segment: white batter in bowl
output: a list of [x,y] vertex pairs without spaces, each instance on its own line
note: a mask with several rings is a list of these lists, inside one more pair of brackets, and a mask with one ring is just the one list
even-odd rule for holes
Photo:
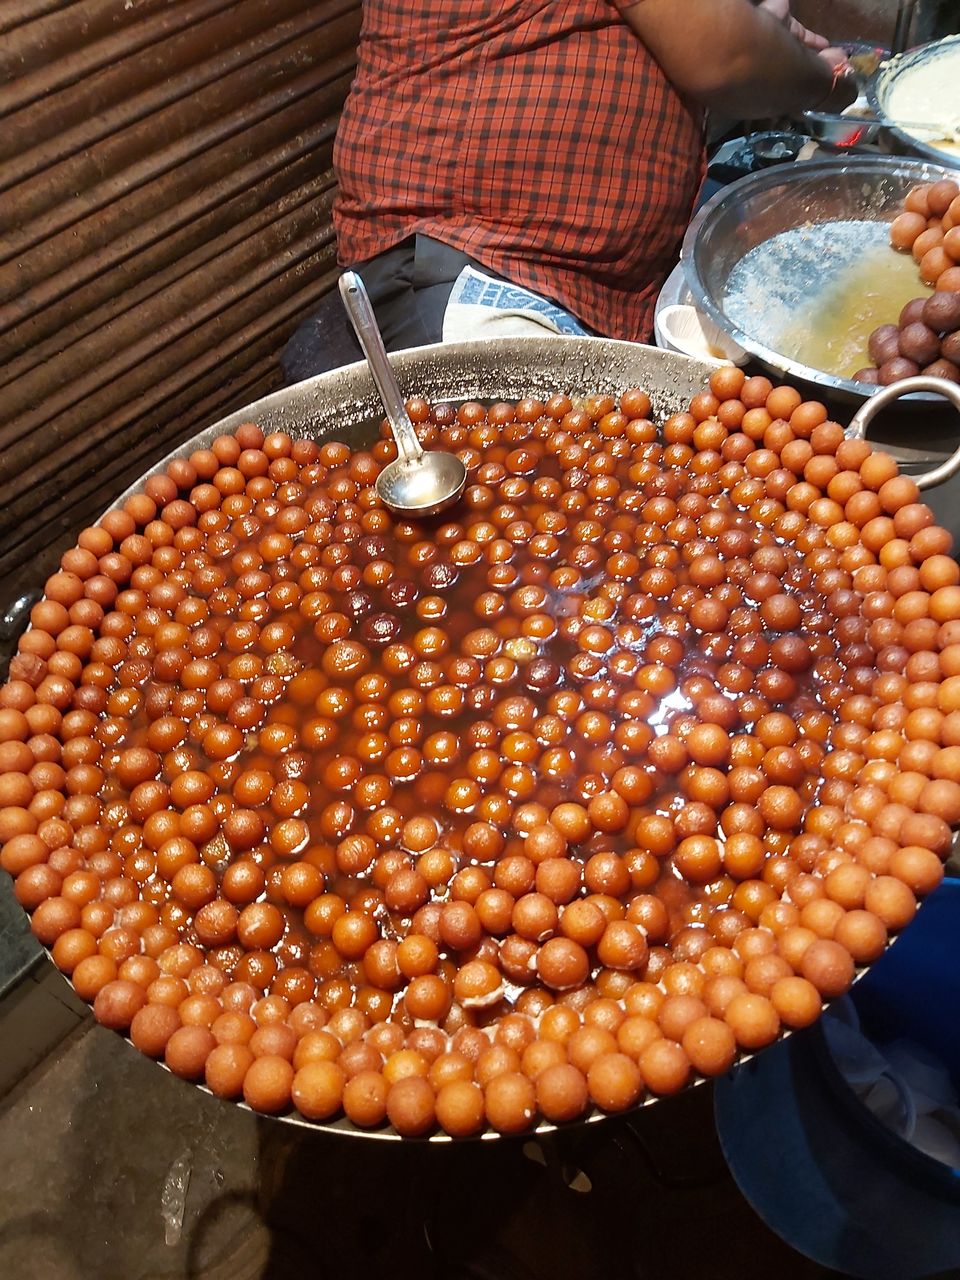
[[903,136],[926,154],[939,156],[960,166],[960,37],[954,36],[907,52],[881,65],[870,87],[869,96],[878,115],[889,122]]

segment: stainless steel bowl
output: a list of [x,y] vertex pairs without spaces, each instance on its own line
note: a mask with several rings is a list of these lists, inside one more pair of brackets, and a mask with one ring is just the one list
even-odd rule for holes
[[851,114],[805,111],[802,115],[803,128],[812,138],[828,146],[838,149],[850,149],[872,143],[884,126],[881,122],[871,115],[863,116]]
[[[689,227],[683,243],[682,262],[694,303],[760,362],[782,377],[799,379],[840,400],[860,402],[877,389],[812,367],[777,351],[766,319],[783,300],[778,294],[778,280],[766,277],[748,331],[731,317],[726,306],[730,273],[748,252],[784,232],[819,223],[864,220],[889,223],[900,210],[902,199],[913,185],[952,176],[950,170],[923,161],[888,157],[837,158],[771,167],[738,180],[717,194],[701,209]],[[837,246],[832,257],[823,258],[820,279],[824,280],[856,261],[856,254]],[[915,400],[937,399],[924,393]]]
[[[941,57],[948,51],[955,51],[960,44],[960,34],[912,49],[881,64],[867,86],[867,98],[876,116],[883,121],[885,130],[906,153],[922,157],[941,166],[960,169],[960,152],[953,154],[937,148],[900,127],[888,108],[894,85],[910,70]],[[951,103],[944,103],[945,114],[949,116]]]

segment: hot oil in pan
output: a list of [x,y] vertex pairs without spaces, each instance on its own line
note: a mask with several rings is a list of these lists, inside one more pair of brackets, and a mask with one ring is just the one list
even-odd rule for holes
[[[370,1016],[387,1017],[402,996],[371,987],[363,965],[340,956],[328,938],[332,919],[309,926],[304,908],[284,903],[276,878],[292,860],[302,860],[322,871],[326,892],[356,905],[381,882],[376,858],[345,872],[335,851],[347,834],[362,835],[375,809],[396,813],[382,846],[396,849],[402,823],[421,814],[436,818],[438,841],[457,849],[477,812],[451,813],[444,796],[469,779],[479,749],[469,735],[491,708],[469,700],[483,663],[454,686],[440,665],[430,680],[384,667],[393,695],[380,703],[358,704],[351,683],[322,676],[326,645],[315,628],[359,635],[381,654],[386,643],[410,643],[442,605],[449,648],[458,653],[468,632],[501,624],[518,669],[507,683],[520,700],[502,728],[557,734],[555,751],[519,799],[555,807],[581,787],[581,799],[609,791],[613,773],[626,761],[610,742],[626,717],[609,708],[609,726],[599,738],[588,706],[566,726],[553,714],[552,695],[578,689],[565,671],[580,645],[558,634],[538,643],[535,666],[519,618],[511,619],[505,597],[544,582],[548,587],[538,611],[558,621],[578,614],[585,597],[603,598],[604,573],[587,571],[573,586],[555,586],[535,556],[515,552],[507,561],[482,555],[454,569],[444,549],[457,539],[453,520],[420,527],[424,537],[358,534],[350,553],[334,559],[388,576],[392,612],[382,611],[380,590],[337,583],[328,566],[307,567],[294,578],[304,595],[300,608],[281,610],[293,633],[280,649],[221,613],[218,592],[211,593],[209,616],[190,633],[195,652],[207,631],[224,631],[228,675],[244,685],[244,697],[230,709],[244,730],[242,747],[227,760],[211,761],[196,744],[175,746],[167,760],[171,768],[213,772],[223,793],[235,792],[238,808],[256,810],[255,774],[287,782],[269,801],[273,819],[301,818],[308,832],[301,847],[272,852],[259,835],[250,850],[232,851],[220,833],[200,846],[200,857],[221,882],[231,863],[248,868],[249,897],[281,904],[284,935],[250,952],[230,941],[208,953],[237,980],[268,985],[279,968],[291,969],[328,1009],[349,1003],[356,990]],[[731,637],[684,630],[672,688],[661,688],[646,719],[652,739],[676,733],[672,718],[691,711],[694,685],[722,690],[736,708],[758,680],[778,710],[787,712],[799,730],[791,780],[807,808],[819,797],[819,761],[834,712],[820,697],[825,672],[796,671],[787,688],[762,685],[773,674],[759,653],[775,638],[752,624],[733,635],[758,654],[755,671],[727,666]],[[703,883],[688,883],[671,857],[644,856],[633,824],[582,849],[584,859],[602,848],[623,857],[644,890],[661,898],[672,930],[706,930],[714,911],[730,908],[737,882],[719,871]],[[777,541],[746,511],[734,519],[743,554],[757,545],[780,546],[783,587],[799,604],[812,650],[825,657],[833,651],[828,624],[801,549]],[[624,680],[616,658],[655,661],[647,646],[675,634],[675,605],[666,597],[634,602],[634,640],[602,658],[592,678]],[[279,504],[271,499],[223,530],[227,592],[232,594],[243,559],[263,554],[264,539],[275,533]],[[153,712],[190,716],[176,682],[149,680],[121,748],[145,744]],[[144,898],[158,906],[187,941],[196,942],[189,914],[170,898],[168,885],[144,849],[135,868]],[[669,815],[707,811],[701,795],[694,806],[668,768],[640,810]],[[395,774],[391,794],[358,804],[345,763],[353,761],[368,775]],[[399,939],[410,931],[413,911],[379,902],[373,911],[381,937]],[[556,559],[577,561],[576,503],[567,526],[557,537]],[[295,728],[297,744],[267,743],[266,726]],[[400,748],[417,744],[413,768],[406,779],[396,764]],[[630,589],[606,625],[631,621]],[[659,564],[660,541],[640,548],[642,565]],[[560,478],[556,457],[541,458],[538,476]],[[125,789],[111,779],[103,792],[105,799],[125,799]],[[263,711],[250,719],[236,712],[251,701],[262,701]],[[523,511],[532,526],[544,510],[528,498]],[[760,605],[745,588],[742,624]],[[522,703],[528,697],[537,709],[528,725]],[[524,987],[508,982],[505,997],[515,1000]],[[710,785],[727,788],[721,774],[708,771]],[[497,774],[508,765],[497,750],[492,767]],[[750,746],[748,716],[738,746]],[[203,728],[197,719],[188,726],[193,737]],[[434,758],[420,764],[420,746]],[[301,674],[292,680],[291,654]],[[500,588],[491,590],[492,568]],[[294,577],[289,565],[280,580]]]
[[726,314],[744,333],[782,356],[833,376],[848,377],[870,363],[867,348],[870,332],[883,323],[895,323],[905,302],[932,292],[920,280],[912,255],[899,253],[890,246],[888,223],[861,219],[804,224],[777,235],[750,250],[731,272],[723,301]]
[[896,322],[902,308],[913,299],[931,294],[932,290],[919,280],[916,263],[909,254],[900,254],[887,246],[869,251],[860,261],[845,268],[794,326],[784,333],[780,343],[782,352],[811,368],[840,377],[850,377],[871,362],[868,353],[868,337],[879,325]]

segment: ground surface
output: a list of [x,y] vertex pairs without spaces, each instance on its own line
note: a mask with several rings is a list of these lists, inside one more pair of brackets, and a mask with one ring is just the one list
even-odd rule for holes
[[515,1141],[440,1149],[318,1136],[223,1104],[165,1072],[96,1024],[45,958],[0,1001],[0,1271],[5,1280],[271,1280],[283,1276],[377,1280],[384,1276],[487,1280],[646,1280],[768,1280],[825,1280],[832,1275],[799,1257],[767,1230],[742,1198],[726,1170],[714,1132],[709,1088],[648,1108],[632,1121],[598,1125],[542,1147]]

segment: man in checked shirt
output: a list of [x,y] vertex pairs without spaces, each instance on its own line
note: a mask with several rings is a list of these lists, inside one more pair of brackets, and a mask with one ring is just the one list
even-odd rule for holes
[[[785,0],[541,0],[365,0],[358,69],[339,127],[333,158],[341,190],[334,208],[340,261],[361,271],[390,349],[454,338],[530,332],[594,333],[630,340],[648,340],[657,293],[674,263],[704,175],[703,109],[747,119],[847,104],[854,95],[840,79],[844,55],[792,19]],[[309,357],[309,321],[288,349],[288,356],[305,337]],[[323,369],[321,352],[313,368],[297,367],[298,378]]]

